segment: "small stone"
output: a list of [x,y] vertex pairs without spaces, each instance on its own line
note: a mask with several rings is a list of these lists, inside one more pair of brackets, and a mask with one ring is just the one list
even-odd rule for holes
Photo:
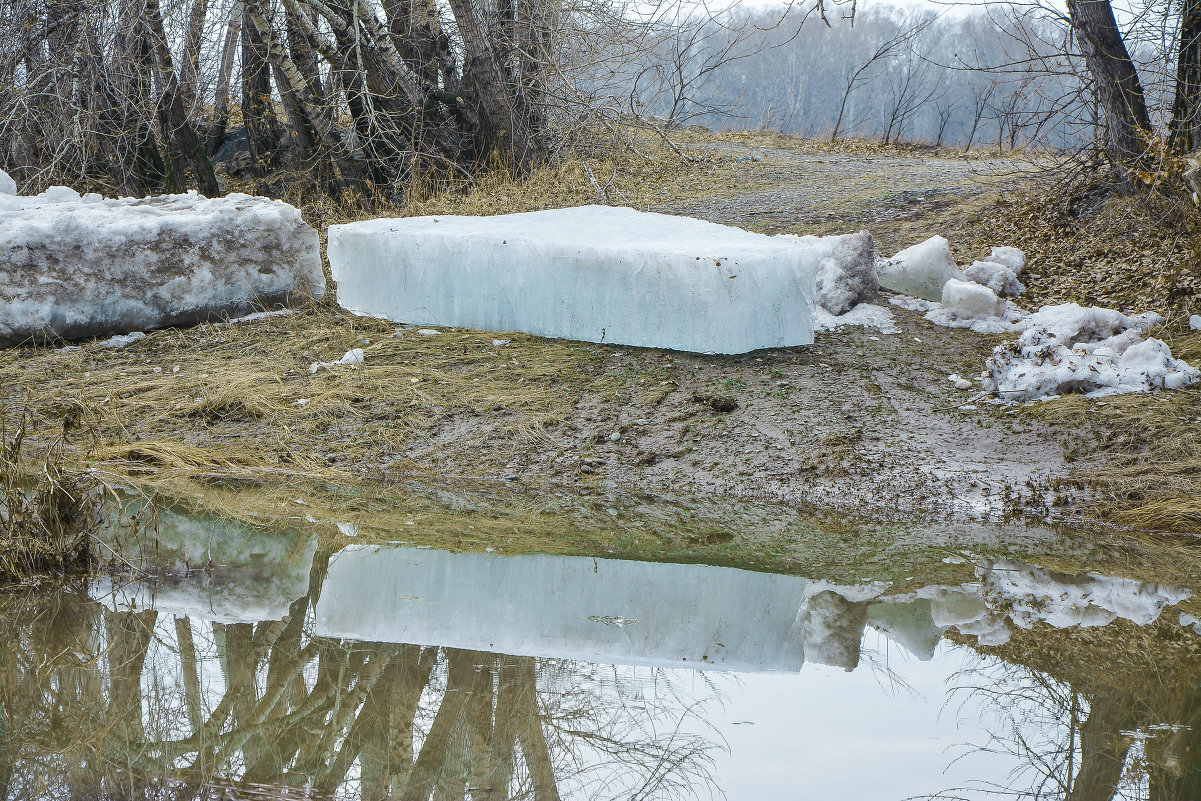
[[972,382],[966,379],[960,378],[954,384],[957,389],[962,390],[966,390],[971,389],[973,385]]
[[621,437],[620,433],[615,431],[609,435],[608,439],[612,442],[616,442],[620,441]]
[[634,421],[634,425],[639,426],[645,426],[649,424],[649,421],[646,419],[639,419]]
[[156,367],[154,368],[153,368],[152,372],[157,375],[162,373],[163,371],[161,367]]

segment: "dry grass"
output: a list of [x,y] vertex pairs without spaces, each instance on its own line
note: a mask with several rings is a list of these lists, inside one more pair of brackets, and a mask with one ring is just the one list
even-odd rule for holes
[[[437,441],[440,428],[478,424],[491,441],[481,466],[516,449],[553,446],[545,429],[572,415],[581,387],[596,358],[594,348],[515,334],[507,347],[493,347],[491,334],[450,330],[428,338],[380,321],[359,318],[321,306],[297,314],[249,323],[160,331],[121,351],[105,350],[91,343],[69,353],[41,347],[9,351],[0,369],[6,399],[48,411],[68,402],[99,410],[100,418],[90,456],[96,466],[128,477],[158,474],[297,476],[335,479],[367,474],[423,472],[408,447],[414,434]],[[334,361],[356,346],[366,352],[366,365],[309,371],[312,363]],[[43,446],[53,440],[53,415],[36,417],[30,441]]]
[[[1135,529],[1201,534],[1201,389],[1146,394],[1133,394],[1093,400],[1072,396],[1025,407],[1026,413],[1052,423],[1067,432],[1065,448],[1075,461],[1069,482],[1087,487],[1093,495],[1089,515]],[[1178,322],[1151,333],[1169,343],[1176,357],[1201,365],[1201,332],[1189,332]]]
[[78,409],[61,419],[59,437],[33,461],[25,449],[29,415],[24,411],[12,416],[0,404],[0,582],[21,581],[47,572],[60,572],[86,567],[93,558],[93,538],[102,523],[102,498],[105,488],[95,477],[71,468],[65,452],[67,435],[78,425]]

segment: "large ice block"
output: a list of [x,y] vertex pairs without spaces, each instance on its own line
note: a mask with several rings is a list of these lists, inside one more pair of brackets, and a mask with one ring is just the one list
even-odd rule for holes
[[589,206],[491,217],[443,216],[372,220],[329,227],[328,253],[340,305],[356,313],[403,322],[466,327],[494,331],[519,331],[542,336],[698,352],[741,353],[761,348],[811,344],[816,269],[830,249],[788,241],[694,219],[605,206]]
[[93,336],[192,323],[250,312],[264,305],[277,305],[298,297],[320,297],[324,291],[318,236],[303,220],[298,209],[278,201],[235,194],[210,200],[194,193],[139,199],[105,199],[97,195],[82,196],[66,187],[55,187],[31,198],[0,193],[0,342]]

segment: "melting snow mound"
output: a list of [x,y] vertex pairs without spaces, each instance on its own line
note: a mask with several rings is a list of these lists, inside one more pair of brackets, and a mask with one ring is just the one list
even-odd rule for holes
[[1146,392],[1158,389],[1176,389],[1201,383],[1201,371],[1173,357],[1167,345],[1158,339],[1143,339],[1143,333],[1162,318],[1152,313],[1130,316],[1097,307],[1086,308],[1071,303],[1045,307],[1027,319],[1027,327],[1016,342],[1000,345],[987,360],[982,387],[1008,401],[1036,400],[1077,392],[1093,397],[1130,392]]
[[940,236],[933,236],[925,241],[899,252],[890,259],[882,261],[878,267],[879,286],[904,295],[908,295],[931,301],[940,301],[945,282],[953,279],[962,280],[964,276],[959,270],[951,253],[948,240]]
[[491,217],[445,216],[373,220],[329,227],[328,254],[341,305],[352,312],[397,321],[501,331],[515,330],[542,336],[698,352],[741,353],[761,348],[811,344],[817,271],[843,247],[823,241],[788,241],[694,219],[605,206],[588,206]]
[[93,336],[192,323],[238,315],[305,296],[319,297],[325,292],[317,232],[307,225],[296,208],[278,201],[238,194],[210,200],[194,192],[142,199],[106,199],[94,194],[82,196],[67,187],[54,187],[41,195],[24,198],[0,193],[0,342]]
[[964,270],[964,274],[969,280],[989,288],[998,296],[1015,297],[1023,293],[1026,287],[1019,281],[1016,273],[1010,268],[998,262],[986,261],[977,261]]
[[781,235],[781,238],[818,251],[819,257],[816,272],[816,301],[818,306],[833,315],[842,315],[862,303],[869,303],[877,298],[879,285],[875,267],[877,258],[873,239],[866,230],[856,234],[826,237]]

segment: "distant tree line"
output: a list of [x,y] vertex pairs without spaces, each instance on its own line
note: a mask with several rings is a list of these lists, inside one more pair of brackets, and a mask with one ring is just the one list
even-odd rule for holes
[[696,123],[719,129],[761,127],[819,137],[848,136],[962,147],[1033,147],[1081,152],[1131,171],[1156,171],[1167,154],[1181,155],[1201,147],[1201,0],[1120,0],[1069,0],[1065,4],[1033,0],[1022,2],[948,4],[930,11],[882,3],[860,5],[855,13],[823,15],[823,25],[798,13],[780,22],[770,15],[745,15],[736,22],[711,23],[694,50],[663,49],[659,61],[681,67],[676,74],[687,77],[727,46],[731,31],[764,28],[759,48],[716,65],[705,83],[681,81],[677,92],[642,92],[643,104],[669,126]]

